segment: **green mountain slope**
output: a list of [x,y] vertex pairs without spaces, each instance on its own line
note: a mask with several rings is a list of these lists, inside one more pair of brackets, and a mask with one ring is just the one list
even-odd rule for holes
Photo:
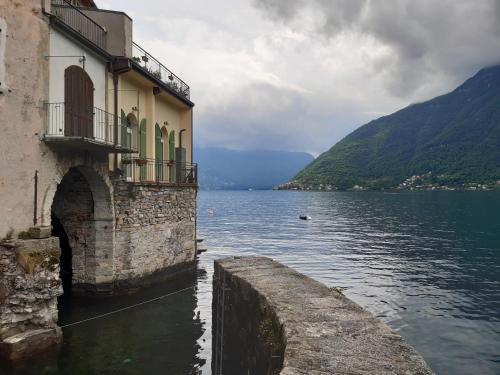
[[500,65],[482,70],[452,92],[423,103],[412,105],[393,114],[370,122],[350,134],[316,159],[294,178],[299,184],[314,187],[320,184],[331,185],[340,189],[346,189],[358,185],[368,188],[379,188],[394,187],[410,176],[431,172],[435,182],[452,186],[470,182],[490,183],[500,179]]

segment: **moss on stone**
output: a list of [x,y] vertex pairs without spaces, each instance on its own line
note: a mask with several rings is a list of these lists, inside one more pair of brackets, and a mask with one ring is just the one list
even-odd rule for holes
[[31,237],[29,233],[30,232],[24,231],[23,231],[18,234],[18,239],[22,239],[24,240],[31,239]]
[[50,271],[55,271],[59,263],[59,258],[58,254],[53,253],[49,252],[32,252],[25,250],[21,250],[18,254],[18,261],[25,271],[26,273],[31,274],[35,271],[37,267],[41,267]]

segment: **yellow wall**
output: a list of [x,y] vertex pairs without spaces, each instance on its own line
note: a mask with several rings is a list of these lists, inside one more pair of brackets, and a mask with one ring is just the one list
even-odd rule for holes
[[[120,76],[118,86],[118,106],[119,112],[124,111],[127,116],[131,112],[136,116],[139,125],[142,119],[146,119],[147,127],[147,158],[155,159],[155,125],[157,122],[160,128],[166,127],[169,135],[172,130],[175,130],[176,147],[179,147],[179,132],[184,128],[183,137],[183,147],[186,148],[186,162],[192,162],[192,109],[180,101],[168,92],[164,91],[156,95],[153,94],[154,83],[145,78],[134,70]],[[109,96],[109,111],[113,113],[113,89],[111,89]],[[113,88],[112,78],[110,78],[109,87]],[[110,162],[110,166],[114,165],[112,156]],[[138,112],[133,110],[134,106],[138,108]],[[168,155],[164,155],[164,159],[169,159]],[[133,136],[138,140],[138,135]]]

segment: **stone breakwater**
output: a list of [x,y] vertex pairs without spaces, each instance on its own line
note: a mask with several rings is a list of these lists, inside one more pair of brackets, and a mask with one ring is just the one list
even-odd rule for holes
[[338,290],[330,288],[268,258],[257,257],[219,259],[215,263],[213,305],[213,346],[212,373],[237,374],[321,375],[326,374],[433,374],[423,359],[415,350],[385,324],[345,296]]
[[20,359],[27,355],[33,355],[46,350],[50,347],[59,345],[62,338],[61,332],[57,325],[57,297],[63,293],[59,276],[59,244],[57,238],[52,237],[47,239],[31,240],[20,240],[9,243],[0,244],[0,357],[8,361]]

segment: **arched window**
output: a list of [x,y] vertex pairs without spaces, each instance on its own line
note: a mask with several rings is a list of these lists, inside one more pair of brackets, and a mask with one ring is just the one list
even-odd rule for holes
[[156,123],[155,126],[155,157],[157,161],[162,161],[163,159],[163,152],[162,137],[162,133],[160,127],[158,123]]
[[164,173],[163,168],[163,154],[162,135],[160,127],[158,123],[156,123],[155,126],[155,158],[156,180],[159,181],[163,181],[163,177]]
[[164,160],[168,160],[169,156],[169,141],[167,128],[164,125],[161,129],[161,133],[163,150],[163,158]]
[[126,118],[127,124],[127,131],[129,135],[127,139],[130,143],[129,144],[134,150],[137,146],[138,128],[138,121],[136,117],[133,113],[129,113]]
[[65,123],[64,132],[65,136],[74,136],[92,138],[94,137],[93,104],[94,86],[92,81],[86,72],[81,67],[72,65],[65,69],[64,80],[65,114]]
[[[122,147],[131,148],[135,148],[137,144],[137,139],[138,129],[137,120],[134,114],[130,112],[127,116],[122,108],[121,112],[120,127],[120,142]],[[122,161],[127,161],[122,163],[122,168],[125,172],[125,176],[127,180],[131,178],[132,174],[131,155],[124,153],[121,157]]]

